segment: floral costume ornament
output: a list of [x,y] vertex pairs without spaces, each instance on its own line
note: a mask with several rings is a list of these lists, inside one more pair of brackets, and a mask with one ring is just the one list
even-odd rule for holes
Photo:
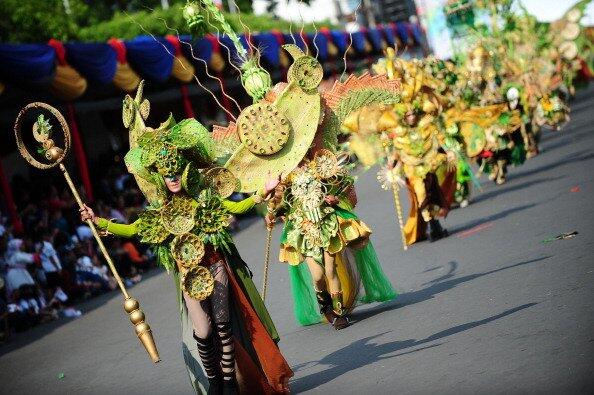
[[280,261],[295,265],[303,262],[306,256],[311,257],[319,264],[323,264],[324,250],[334,254],[341,252],[347,246],[365,247],[372,232],[363,222],[346,219],[337,214],[337,209],[324,204],[324,197],[328,194],[336,196],[343,196],[348,202],[348,193],[352,192],[353,180],[348,174],[345,168],[339,165],[335,156],[332,152],[323,149],[316,152],[314,160],[306,163],[293,171],[286,180],[289,186],[284,197],[285,207],[276,207],[285,211],[286,220],[290,223],[285,228],[280,255]]
[[[142,98],[143,82],[134,99],[128,96],[124,99],[123,122],[130,130],[130,150],[124,158],[128,169],[135,177],[150,204],[135,223],[127,225],[116,224],[102,218],[97,218],[97,226],[109,233],[124,237],[138,236],[141,242],[151,244],[160,264],[173,274],[179,293],[184,340],[183,353],[193,385],[197,392],[219,393],[221,387],[235,393],[235,366],[240,390],[247,393],[285,393],[292,373],[276,345],[278,335],[267,311],[252,281],[249,269],[241,259],[226,228],[232,213],[244,213],[262,199],[257,194],[239,202],[233,202],[226,199],[237,187],[237,179],[227,170],[216,166],[215,160],[218,155],[215,143],[204,126],[194,119],[186,119],[176,124],[171,117],[156,129],[145,126],[144,122],[149,113],[149,102]],[[165,178],[180,177],[182,189],[178,192],[169,192]],[[188,315],[204,304],[205,322],[190,321]],[[212,315],[212,334],[208,314]]]
[[[235,147],[225,167],[238,177],[241,191],[247,192],[257,190],[264,184],[263,173],[284,177],[269,205],[269,218],[284,216],[285,223],[281,244],[280,260],[289,264],[296,319],[301,326],[320,322],[322,313],[338,330],[348,324],[344,315],[354,307],[361,281],[365,290],[364,301],[383,301],[392,299],[397,295],[382,271],[372,246],[367,240],[371,232],[354,214],[348,198],[353,195],[352,180],[333,153],[338,145],[337,132],[344,118],[352,111],[371,104],[395,102],[399,91],[399,85],[382,77],[372,77],[368,74],[359,77],[351,76],[321,95],[317,89],[323,77],[323,70],[317,59],[303,53],[297,46],[286,44],[283,48],[295,59],[288,71],[288,82],[277,84],[269,89],[261,100],[253,94],[255,103],[242,111],[235,124],[215,130],[215,138],[236,143]],[[332,260],[332,277],[328,277],[325,264]],[[335,196],[338,201],[330,205],[326,200],[327,195]],[[354,252],[354,259],[348,259],[347,252],[351,248]]]

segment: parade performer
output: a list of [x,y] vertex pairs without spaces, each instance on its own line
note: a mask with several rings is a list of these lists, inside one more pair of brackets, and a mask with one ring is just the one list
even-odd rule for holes
[[[449,232],[441,226],[438,217],[447,215],[454,195],[455,185],[455,165],[457,158],[454,152],[445,145],[444,135],[441,130],[442,125],[441,114],[443,107],[443,97],[437,93],[438,82],[424,69],[423,64],[418,60],[404,61],[395,57],[395,51],[389,48],[386,57],[374,67],[375,72],[393,79],[401,80],[403,85],[401,100],[386,111],[375,122],[375,129],[384,136],[383,142],[388,148],[389,154],[387,166],[382,172],[395,173],[397,182],[399,177],[404,176],[411,201],[411,209],[404,230],[406,244],[410,245],[426,238],[426,229],[429,224],[429,240],[434,241],[447,236]],[[384,175],[380,173],[380,180],[394,179],[394,175]]]
[[426,72],[432,75],[436,94],[440,95],[443,106],[443,110],[440,114],[442,124],[440,130],[443,135],[443,144],[447,151],[454,153],[457,159],[456,166],[456,186],[454,194],[454,203],[463,208],[468,206],[473,182],[476,186],[480,186],[473,173],[469,163],[469,158],[464,151],[465,142],[464,138],[455,122],[451,122],[452,114],[458,114],[464,111],[462,108],[464,101],[460,99],[457,83],[459,79],[456,66],[453,62],[440,60],[432,58],[428,58],[424,61]]
[[548,41],[547,52],[550,61],[553,63],[555,72],[553,79],[549,80],[551,90],[556,90],[561,94],[568,96],[575,96],[575,82],[579,72],[585,70],[586,74],[589,74],[588,61],[592,61],[594,43],[587,38],[584,27],[580,22],[585,13],[586,8],[591,0],[582,0],[577,3],[563,15],[563,17],[551,24],[546,39]]
[[244,213],[259,202],[276,187],[277,182],[272,180],[265,183],[259,192],[240,202],[233,202],[225,198],[235,190],[236,180],[230,172],[215,165],[216,147],[206,128],[193,118],[176,123],[171,117],[155,129],[144,126],[149,112],[149,102],[142,97],[142,82],[135,97],[126,96],[123,109],[124,125],[130,129],[130,150],[125,158],[128,169],[135,177],[149,203],[136,222],[129,224],[119,224],[95,216],[90,208],[81,209],[82,220],[91,219],[106,233],[122,237],[139,237],[141,241],[152,246],[160,264],[173,274],[179,294],[183,324],[189,315],[200,361],[204,372],[196,365],[194,356],[184,354],[197,391],[208,389],[208,394],[256,393],[283,393],[288,391],[287,383],[292,373],[276,344],[278,335],[267,311],[251,279],[251,274],[247,266],[241,259],[226,228],[232,213]]
[[[236,123],[216,133],[236,140],[237,146],[225,166],[239,178],[242,192],[251,192],[260,189],[263,184],[262,174],[281,176],[282,180],[269,204],[268,222],[280,216],[285,220],[281,245],[280,261],[289,263],[295,313],[298,323],[306,325],[320,322],[322,318],[315,305],[335,329],[342,329],[349,324],[346,316],[356,303],[360,281],[366,294],[359,299],[366,302],[391,300],[397,295],[382,270],[372,245],[368,240],[372,231],[351,212],[356,201],[353,186],[353,178],[348,175],[347,169],[335,155],[338,144],[337,133],[342,122],[349,113],[366,105],[392,102],[398,98],[399,82],[365,74],[360,77],[349,76],[344,83],[337,83],[328,91],[320,94],[317,90],[323,76],[322,67],[316,58],[307,55],[295,45],[284,45],[285,49],[293,56],[294,62],[288,71],[288,83],[281,83],[268,87],[260,98],[253,94],[255,103],[242,111]],[[352,250],[354,259],[348,257],[347,250]],[[254,91],[244,84],[249,94]]]
[[507,169],[509,164],[517,165],[524,162],[526,155],[526,147],[524,143],[522,117],[518,108],[517,92],[501,89],[501,77],[495,66],[501,63],[499,58],[490,55],[499,52],[494,50],[488,51],[484,46],[500,48],[489,40],[480,40],[470,52],[465,62],[460,65],[458,75],[458,92],[459,100],[457,105],[447,111],[445,119],[448,126],[456,125],[465,142],[466,153],[469,158],[474,158],[481,164],[480,171],[488,173],[488,178],[499,185],[506,182]]

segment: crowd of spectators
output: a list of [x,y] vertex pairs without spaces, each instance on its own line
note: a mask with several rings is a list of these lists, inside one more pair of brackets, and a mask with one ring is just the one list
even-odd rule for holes
[[[18,176],[11,181],[24,232],[16,232],[4,216],[0,225],[0,341],[13,332],[24,331],[33,326],[64,317],[78,317],[82,312],[76,308],[76,303],[106,292],[116,290],[117,285],[94,241],[92,231],[86,224],[81,222],[77,205],[63,180],[57,174],[54,179],[47,172],[26,179]],[[95,202],[89,204],[98,215],[122,223],[133,222],[144,205],[144,198],[133,179],[121,164],[108,169],[96,185]],[[142,273],[154,266],[154,258],[149,250],[134,239],[124,240],[107,236],[104,241],[117,268],[128,287],[142,280]],[[80,191],[85,201],[84,191]]]

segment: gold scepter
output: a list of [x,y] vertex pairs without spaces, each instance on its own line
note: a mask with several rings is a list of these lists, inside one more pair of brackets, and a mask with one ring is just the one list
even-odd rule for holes
[[[403,243],[403,250],[406,251],[408,247],[407,247],[405,235],[404,230],[404,226],[403,217],[399,194],[399,186],[397,181],[396,168],[396,167],[387,170],[388,172],[385,182],[382,186],[383,189],[388,189],[386,183],[391,184],[395,209],[396,214],[400,230],[402,245]],[[383,132],[381,138],[386,157],[386,161],[389,161],[389,147],[388,138]]]
[[267,235],[265,251],[264,265],[263,276],[263,282],[262,289],[261,293],[263,302],[265,302],[267,291],[268,276],[269,268],[270,248],[271,250],[272,233],[274,225],[272,224],[267,224]]
[[263,282],[261,294],[263,302],[266,298],[268,278],[270,253],[272,238],[272,234],[274,226],[274,220],[278,207],[282,200],[285,187],[281,174],[279,178],[280,181],[267,204],[267,211],[266,215],[272,214],[272,220],[266,224],[267,230],[267,237],[266,241],[264,263]]
[[[65,119],[57,109],[45,103],[35,102],[27,105],[20,111],[14,124],[14,128],[17,146],[20,153],[27,162],[36,168],[44,170],[58,166],[62,173],[74,197],[80,208],[85,207],[69,174],[62,162],[68,154],[71,143],[71,135]],[[150,326],[145,321],[145,314],[141,309],[138,301],[130,296],[110,257],[92,220],[88,219],[86,223],[90,228],[107,263],[124,297],[124,308],[134,326],[136,334],[154,363],[161,361],[156,347]],[[21,129],[26,114],[31,111],[38,111],[45,110],[52,114],[59,123],[62,130],[64,141],[64,149],[56,146],[54,141],[50,137],[51,124],[41,114],[33,125],[33,138],[42,145],[45,157],[50,163],[43,163],[34,158],[27,149],[22,138]]]
[[[392,184],[392,189],[395,208],[396,213],[399,224],[402,242],[403,246],[403,250],[406,251],[407,247],[404,231],[403,217],[399,194],[399,188],[398,184],[396,180],[396,175],[392,174],[393,179]],[[392,169],[392,173],[395,171]]]
[[[267,236],[266,240],[264,262],[262,291],[261,292],[262,300],[265,302],[267,292],[267,288],[269,267],[270,253],[272,238],[272,234],[274,226],[274,221],[269,221],[271,222],[266,224],[267,232]],[[266,217],[270,214],[275,212],[275,207],[278,202],[274,194],[273,197],[268,201],[267,206],[267,210]]]

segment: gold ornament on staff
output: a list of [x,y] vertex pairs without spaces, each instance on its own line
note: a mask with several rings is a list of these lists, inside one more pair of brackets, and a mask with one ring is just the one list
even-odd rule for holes
[[[68,154],[71,143],[71,138],[68,126],[63,116],[57,109],[45,103],[35,102],[27,105],[20,111],[14,125],[15,134],[18,150],[25,160],[38,169],[48,169],[58,166],[62,173],[72,193],[80,208],[85,207],[68,172],[62,162]],[[129,295],[108,253],[92,220],[88,219],[86,223],[90,228],[107,263],[124,297],[124,309],[133,325],[138,338],[147,351],[152,361],[156,363],[160,361],[159,353],[156,347],[150,326],[146,323],[144,313],[140,308],[139,302]],[[49,163],[44,163],[37,160],[29,153],[22,139],[21,128],[26,114],[31,111],[38,111],[45,110],[52,114],[59,123],[62,130],[64,141],[64,149],[56,146],[54,141],[50,137],[51,126],[48,120],[44,119],[43,115],[39,116],[33,127],[33,136],[37,142],[41,143],[45,156]]]

